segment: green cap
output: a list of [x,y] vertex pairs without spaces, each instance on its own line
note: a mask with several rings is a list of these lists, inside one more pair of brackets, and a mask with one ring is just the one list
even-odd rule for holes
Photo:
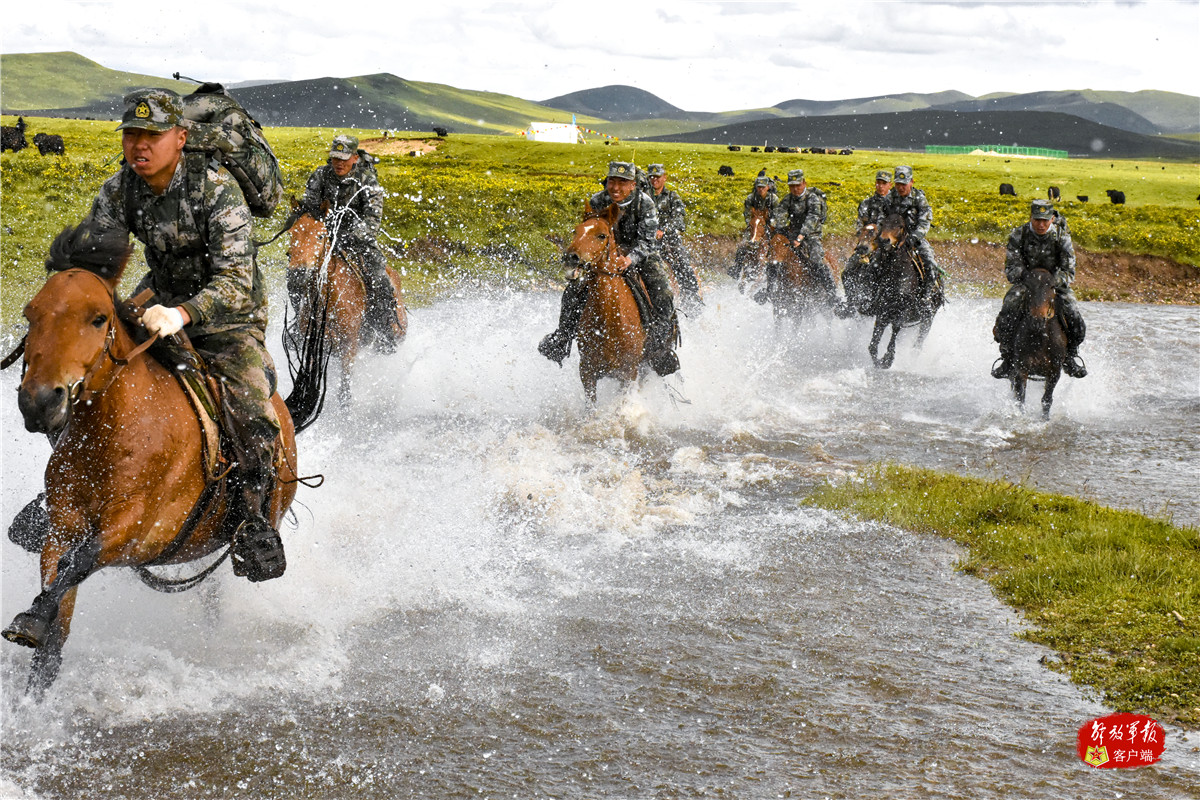
[[175,92],[168,89],[155,88],[135,91],[124,97],[125,110],[120,124],[117,129],[138,128],[159,132],[166,131],[183,124],[183,105],[181,97]]
[[895,168],[895,183],[906,184],[912,183],[913,177],[913,172],[910,166],[901,165]]
[[796,185],[805,182],[805,175],[802,169],[788,170],[787,179],[788,185]]
[[886,170],[879,170],[876,174],[875,180],[878,181],[892,182],[892,176],[890,172]]
[[618,178],[630,180],[635,180],[637,172],[634,163],[614,161],[609,163],[607,178]]
[[767,176],[763,175],[755,177],[754,187],[764,186],[769,187],[775,186],[773,180]]
[[651,177],[662,177],[666,175],[666,171],[663,164],[649,164],[645,172]]
[[1049,200],[1034,200],[1031,205],[1031,219],[1048,220],[1052,220],[1054,211],[1053,206]]
[[330,157],[342,160],[348,160],[357,154],[359,140],[355,137],[343,134],[334,137],[330,152]]

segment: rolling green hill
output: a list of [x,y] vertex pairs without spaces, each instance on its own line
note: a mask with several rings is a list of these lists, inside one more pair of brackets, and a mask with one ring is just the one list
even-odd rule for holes
[[87,106],[99,102],[117,100],[134,88],[149,86],[166,86],[183,92],[190,91],[192,84],[145,75],[111,70],[73,52],[7,54],[0,56],[0,101],[5,109],[60,109]]

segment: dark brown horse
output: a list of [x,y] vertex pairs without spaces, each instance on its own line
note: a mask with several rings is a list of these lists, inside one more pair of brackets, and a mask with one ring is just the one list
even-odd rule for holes
[[800,256],[783,233],[777,232],[770,237],[767,247],[766,266],[768,277],[766,296],[772,304],[773,312],[777,326],[787,320],[795,324],[818,309],[829,308],[824,293],[802,261]]
[[587,295],[577,334],[580,357],[580,377],[589,401],[595,403],[597,381],[603,377],[612,377],[627,384],[636,379],[645,354],[646,335],[635,296],[627,281],[627,268],[617,265],[617,259],[625,255],[616,243],[613,231],[619,209],[615,204],[598,213],[585,203],[585,213],[564,256],[567,267],[579,270],[586,285]]
[[[920,261],[915,248],[907,238],[903,218],[894,214],[885,218],[880,224],[872,244],[876,293],[868,311],[875,321],[869,348],[875,366],[882,369],[890,368],[894,360],[897,336],[903,327],[919,326],[915,347],[920,348],[929,332],[935,314],[941,304],[940,292],[931,294],[922,291],[923,270],[930,268]],[[892,329],[886,353],[882,358],[878,356],[878,346],[888,326]]]
[[754,294],[754,287],[765,278],[764,267],[767,251],[769,211],[764,208],[752,208],[749,223],[746,228],[742,242],[736,250],[734,265],[728,274],[737,279],[739,291],[745,292],[748,284],[751,288],[750,293]]
[[[349,261],[333,247],[327,225],[308,214],[302,214],[290,229],[289,264],[289,288],[298,282],[291,275],[296,274],[301,286],[296,327],[285,334],[284,341],[289,360],[306,358],[326,363],[329,356],[337,355],[341,366],[339,398],[344,404],[349,401],[351,371],[360,348],[365,342],[367,297],[360,266]],[[406,335],[407,319],[399,276],[389,266],[387,270],[396,296],[396,320],[391,327],[395,344],[400,344]]]
[[1023,281],[1026,291],[1026,298],[1023,312],[1014,332],[1013,347],[1013,375],[1010,383],[1015,398],[1022,406],[1025,402],[1027,381],[1040,379],[1046,381],[1041,402],[1043,417],[1048,419],[1053,399],[1053,394],[1060,377],[1067,349],[1067,338],[1058,313],[1054,276],[1048,271],[1041,268],[1026,271]]
[[[40,552],[41,590],[28,610],[19,614],[2,633],[7,640],[35,649],[28,686],[37,696],[56,679],[71,622],[78,585],[91,574],[105,567],[133,567],[149,583],[147,565],[187,563],[227,547],[232,533],[224,524],[230,501],[223,477],[213,473],[204,418],[194,407],[176,374],[147,353],[119,311],[115,292],[130,251],[126,235],[87,239],[67,230],[56,239],[51,255],[53,273],[23,311],[29,326],[24,342],[24,374],[17,399],[28,431],[47,433],[55,444],[44,474],[50,526]],[[271,498],[269,520],[277,528],[295,495],[296,452],[292,417],[278,393],[271,399],[282,427],[276,450],[277,482]]]

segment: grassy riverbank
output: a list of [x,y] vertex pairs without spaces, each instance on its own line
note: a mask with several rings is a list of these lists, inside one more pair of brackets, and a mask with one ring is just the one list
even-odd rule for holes
[[990,583],[1000,599],[1022,612],[1031,627],[1021,636],[1053,649],[1058,655],[1047,662],[1081,685],[1092,687],[1114,710],[1143,713],[1192,729],[1200,728],[1200,530],[1177,527],[1130,512],[1106,508],[1091,502],[1028,490],[1022,487],[900,466],[885,466],[867,473],[862,479],[820,489],[807,501],[820,507],[843,509],[909,530],[946,536],[968,549],[960,568]]

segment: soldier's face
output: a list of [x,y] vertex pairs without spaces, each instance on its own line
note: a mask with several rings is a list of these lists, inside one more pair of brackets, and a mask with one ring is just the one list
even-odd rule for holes
[[330,160],[334,173],[339,177],[344,177],[353,169],[359,158],[360,157],[356,154],[347,159],[330,158]]
[[1031,218],[1030,223],[1032,230],[1039,236],[1045,235],[1051,227],[1052,220],[1046,219],[1037,219]]
[[886,195],[890,191],[892,184],[887,181],[879,179],[880,180],[876,180],[876,194],[880,196]]
[[622,203],[627,200],[632,192],[634,184],[634,180],[614,177],[607,178],[606,188],[610,196],[615,203]]
[[806,186],[806,182],[803,181],[795,184],[789,184],[789,191],[791,195],[798,196],[804,193]]
[[665,185],[666,177],[665,176],[656,176],[651,178],[651,183],[656,192],[661,192]]
[[898,194],[903,197],[906,197],[910,195],[912,188],[912,183],[896,183],[895,187]]
[[181,153],[187,138],[187,131],[179,126],[169,130],[160,132],[137,128],[127,128],[122,131],[122,148],[125,159],[135,173],[154,188],[165,188],[173,175]]
[[760,185],[755,187],[756,194],[761,197],[765,197],[769,191],[769,187],[765,185]]

